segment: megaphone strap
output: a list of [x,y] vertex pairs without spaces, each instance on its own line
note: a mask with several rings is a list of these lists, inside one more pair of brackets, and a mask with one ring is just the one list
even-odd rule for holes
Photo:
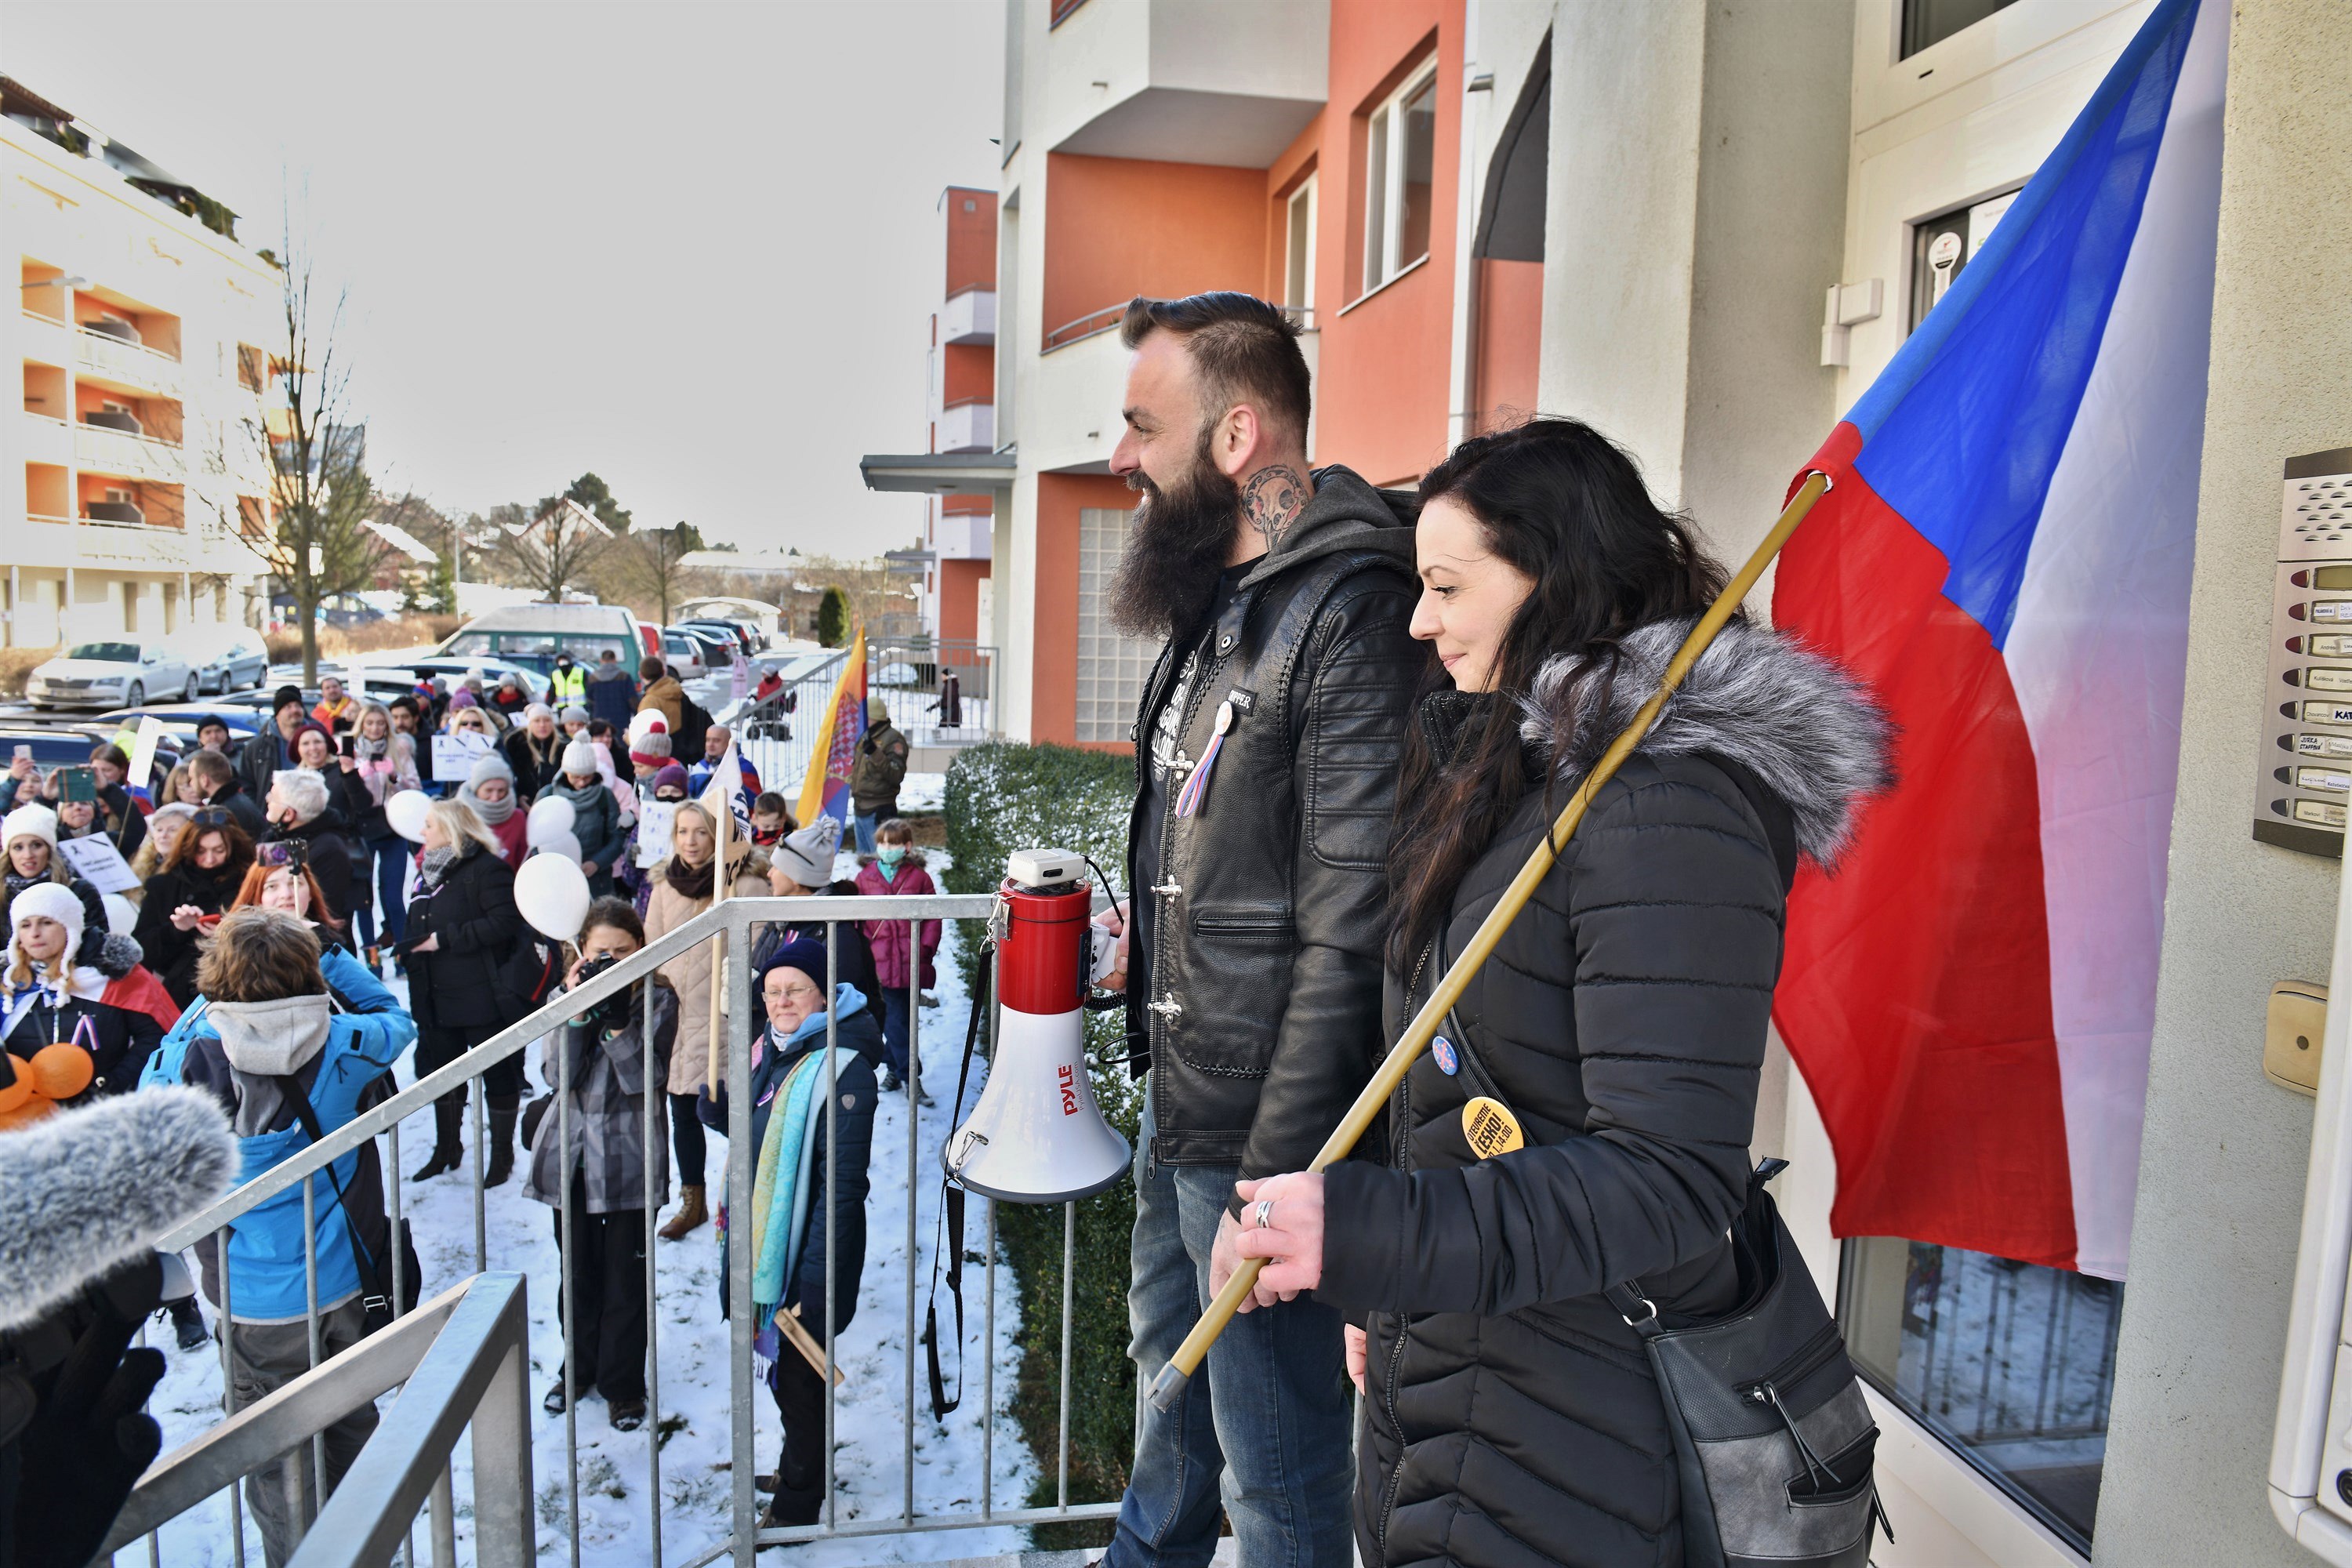
[[[962,1349],[965,1323],[962,1276],[965,1193],[950,1174],[942,1178],[942,1199],[935,1237],[932,1280],[928,1296],[923,1339],[927,1352],[929,1391],[935,1419],[942,1419],[960,1406],[963,1384]],[[982,1022],[989,1006],[995,946],[992,933],[982,946],[957,1089],[948,1124],[951,1129],[961,1125],[962,1104]],[[939,1336],[937,1297],[942,1272],[942,1257],[946,1281],[952,1300],[957,1356],[956,1391],[952,1398],[947,1394]]]

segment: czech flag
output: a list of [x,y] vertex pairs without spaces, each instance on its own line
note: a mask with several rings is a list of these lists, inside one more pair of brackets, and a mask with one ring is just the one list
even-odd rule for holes
[[824,816],[846,824],[853,815],[847,783],[866,731],[867,701],[866,641],[861,626],[826,708],[824,717],[816,732],[808,771],[795,816],[804,827]]
[[1834,1233],[1901,1237],[2120,1279],[2126,1261],[2156,994],[2183,694],[2220,180],[2229,0],[2161,0],[2067,133],[1912,336],[1810,464],[1833,481],[1780,558],[1773,619],[1868,682],[1899,726],[1897,787],[1869,805],[1833,877],[1808,868],[1792,891],[1776,1020],[1821,1110],[1837,1157]]

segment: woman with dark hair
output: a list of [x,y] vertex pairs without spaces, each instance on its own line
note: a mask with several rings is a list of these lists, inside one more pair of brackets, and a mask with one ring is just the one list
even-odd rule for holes
[[143,962],[159,978],[175,1003],[185,1009],[197,994],[195,973],[200,952],[199,931],[228,910],[255,859],[255,846],[229,811],[220,806],[199,807],[147,889],[133,933],[144,954]]
[[[1243,1183],[1242,1254],[1269,1258],[1255,1303],[1311,1289],[1349,1313],[1349,1366],[1364,1397],[1356,1524],[1363,1563],[1665,1564],[1682,1561],[1675,1446],[1640,1339],[1602,1292],[1630,1282],[1677,1327],[1731,1310],[1739,1288],[1726,1230],[1745,1203],[1755,1104],[1789,887],[1801,854],[1824,862],[1843,844],[1860,798],[1886,783],[1886,722],[1836,668],[1769,630],[1735,619],[1704,655],[1648,736],[1608,784],[1390,1104],[1387,1157]],[[1436,656],[1404,760],[1393,846],[1386,1029],[1396,1037],[1601,754],[1657,687],[1664,668],[1724,580],[1681,520],[1660,511],[1628,457],[1583,424],[1549,418],[1466,442],[1423,479],[1415,553],[1423,591],[1411,629]],[[1505,1106],[1524,1142],[1471,1147],[1474,1097]],[[1862,1430],[1811,1433],[1827,1462],[1869,1440]]]

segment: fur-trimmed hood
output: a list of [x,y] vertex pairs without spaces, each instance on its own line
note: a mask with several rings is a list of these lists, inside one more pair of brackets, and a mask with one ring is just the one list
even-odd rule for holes
[[[1892,785],[1892,723],[1864,689],[1835,664],[1780,631],[1734,620],[1709,645],[1637,750],[1655,755],[1709,753],[1739,763],[1790,807],[1799,850],[1824,867],[1832,863],[1848,840],[1862,800]],[[1562,655],[1547,661],[1522,705],[1521,738],[1549,755],[1556,783],[1570,785],[1589,770],[1653,693],[1696,617],[1654,622],[1629,633],[1601,657],[1588,660]],[[1590,700],[1606,684],[1605,702]]]

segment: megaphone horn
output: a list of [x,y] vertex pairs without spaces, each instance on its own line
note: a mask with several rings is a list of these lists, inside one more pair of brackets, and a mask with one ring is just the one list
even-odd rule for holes
[[1001,884],[1001,932],[995,944],[1000,1015],[996,1047],[985,1085],[971,1116],[949,1139],[942,1157],[948,1174],[966,1189],[1011,1203],[1055,1204],[1090,1196],[1117,1184],[1130,1168],[1129,1145],[1104,1119],[1095,1099],[1084,1051],[1082,1004],[1090,986],[1094,957],[1088,883],[1066,876],[1066,866],[1077,858],[1052,851],[1025,851],[1013,858],[1013,873]]

